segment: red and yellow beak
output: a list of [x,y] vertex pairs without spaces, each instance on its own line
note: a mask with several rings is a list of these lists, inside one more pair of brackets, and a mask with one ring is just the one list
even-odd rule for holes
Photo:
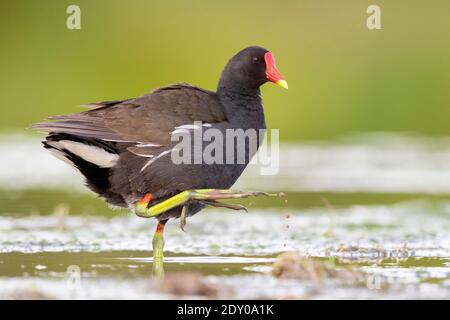
[[266,52],[264,56],[264,57],[266,64],[266,76],[268,80],[278,85],[283,88],[288,89],[288,84],[281,73],[277,69],[275,64],[275,60],[273,56],[270,52]]

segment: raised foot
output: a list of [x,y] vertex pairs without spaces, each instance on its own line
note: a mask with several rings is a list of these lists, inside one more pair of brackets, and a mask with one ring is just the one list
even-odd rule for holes
[[[155,217],[173,208],[184,205],[191,200],[196,200],[208,205],[225,207],[236,210],[245,210],[245,207],[238,205],[231,205],[218,202],[215,200],[220,200],[244,198],[260,196],[281,196],[284,194],[270,194],[265,192],[255,191],[248,192],[231,189],[199,189],[195,190],[190,190],[184,191],[168,199],[149,207],[148,206],[149,201],[144,201],[144,198],[135,205],[135,212],[138,216],[145,217]],[[147,200],[152,198],[146,196]]]

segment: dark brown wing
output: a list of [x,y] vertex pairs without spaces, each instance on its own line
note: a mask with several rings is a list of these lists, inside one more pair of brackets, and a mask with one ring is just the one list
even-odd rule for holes
[[170,143],[170,133],[177,127],[199,121],[210,123],[227,121],[221,105],[214,93],[185,84],[177,84],[158,89],[146,95],[133,99],[122,101],[110,101],[93,104],[99,107],[98,108],[71,115],[56,116],[48,118],[54,122],[37,123],[32,127],[38,130],[48,132],[64,133],[108,141],[127,142],[144,145],[166,145]]

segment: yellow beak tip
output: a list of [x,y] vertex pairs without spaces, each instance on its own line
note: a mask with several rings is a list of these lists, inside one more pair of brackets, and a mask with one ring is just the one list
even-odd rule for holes
[[279,80],[275,83],[279,86],[283,88],[288,89],[288,84],[286,80]]

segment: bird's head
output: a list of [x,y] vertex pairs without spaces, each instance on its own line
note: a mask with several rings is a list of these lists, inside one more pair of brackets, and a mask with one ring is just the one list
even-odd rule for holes
[[265,83],[269,81],[274,83],[288,90],[288,85],[284,77],[276,68],[274,56],[265,48],[257,46],[252,46],[242,50],[230,59],[224,69],[219,85],[234,86],[240,86],[245,88],[254,89],[258,88]]

